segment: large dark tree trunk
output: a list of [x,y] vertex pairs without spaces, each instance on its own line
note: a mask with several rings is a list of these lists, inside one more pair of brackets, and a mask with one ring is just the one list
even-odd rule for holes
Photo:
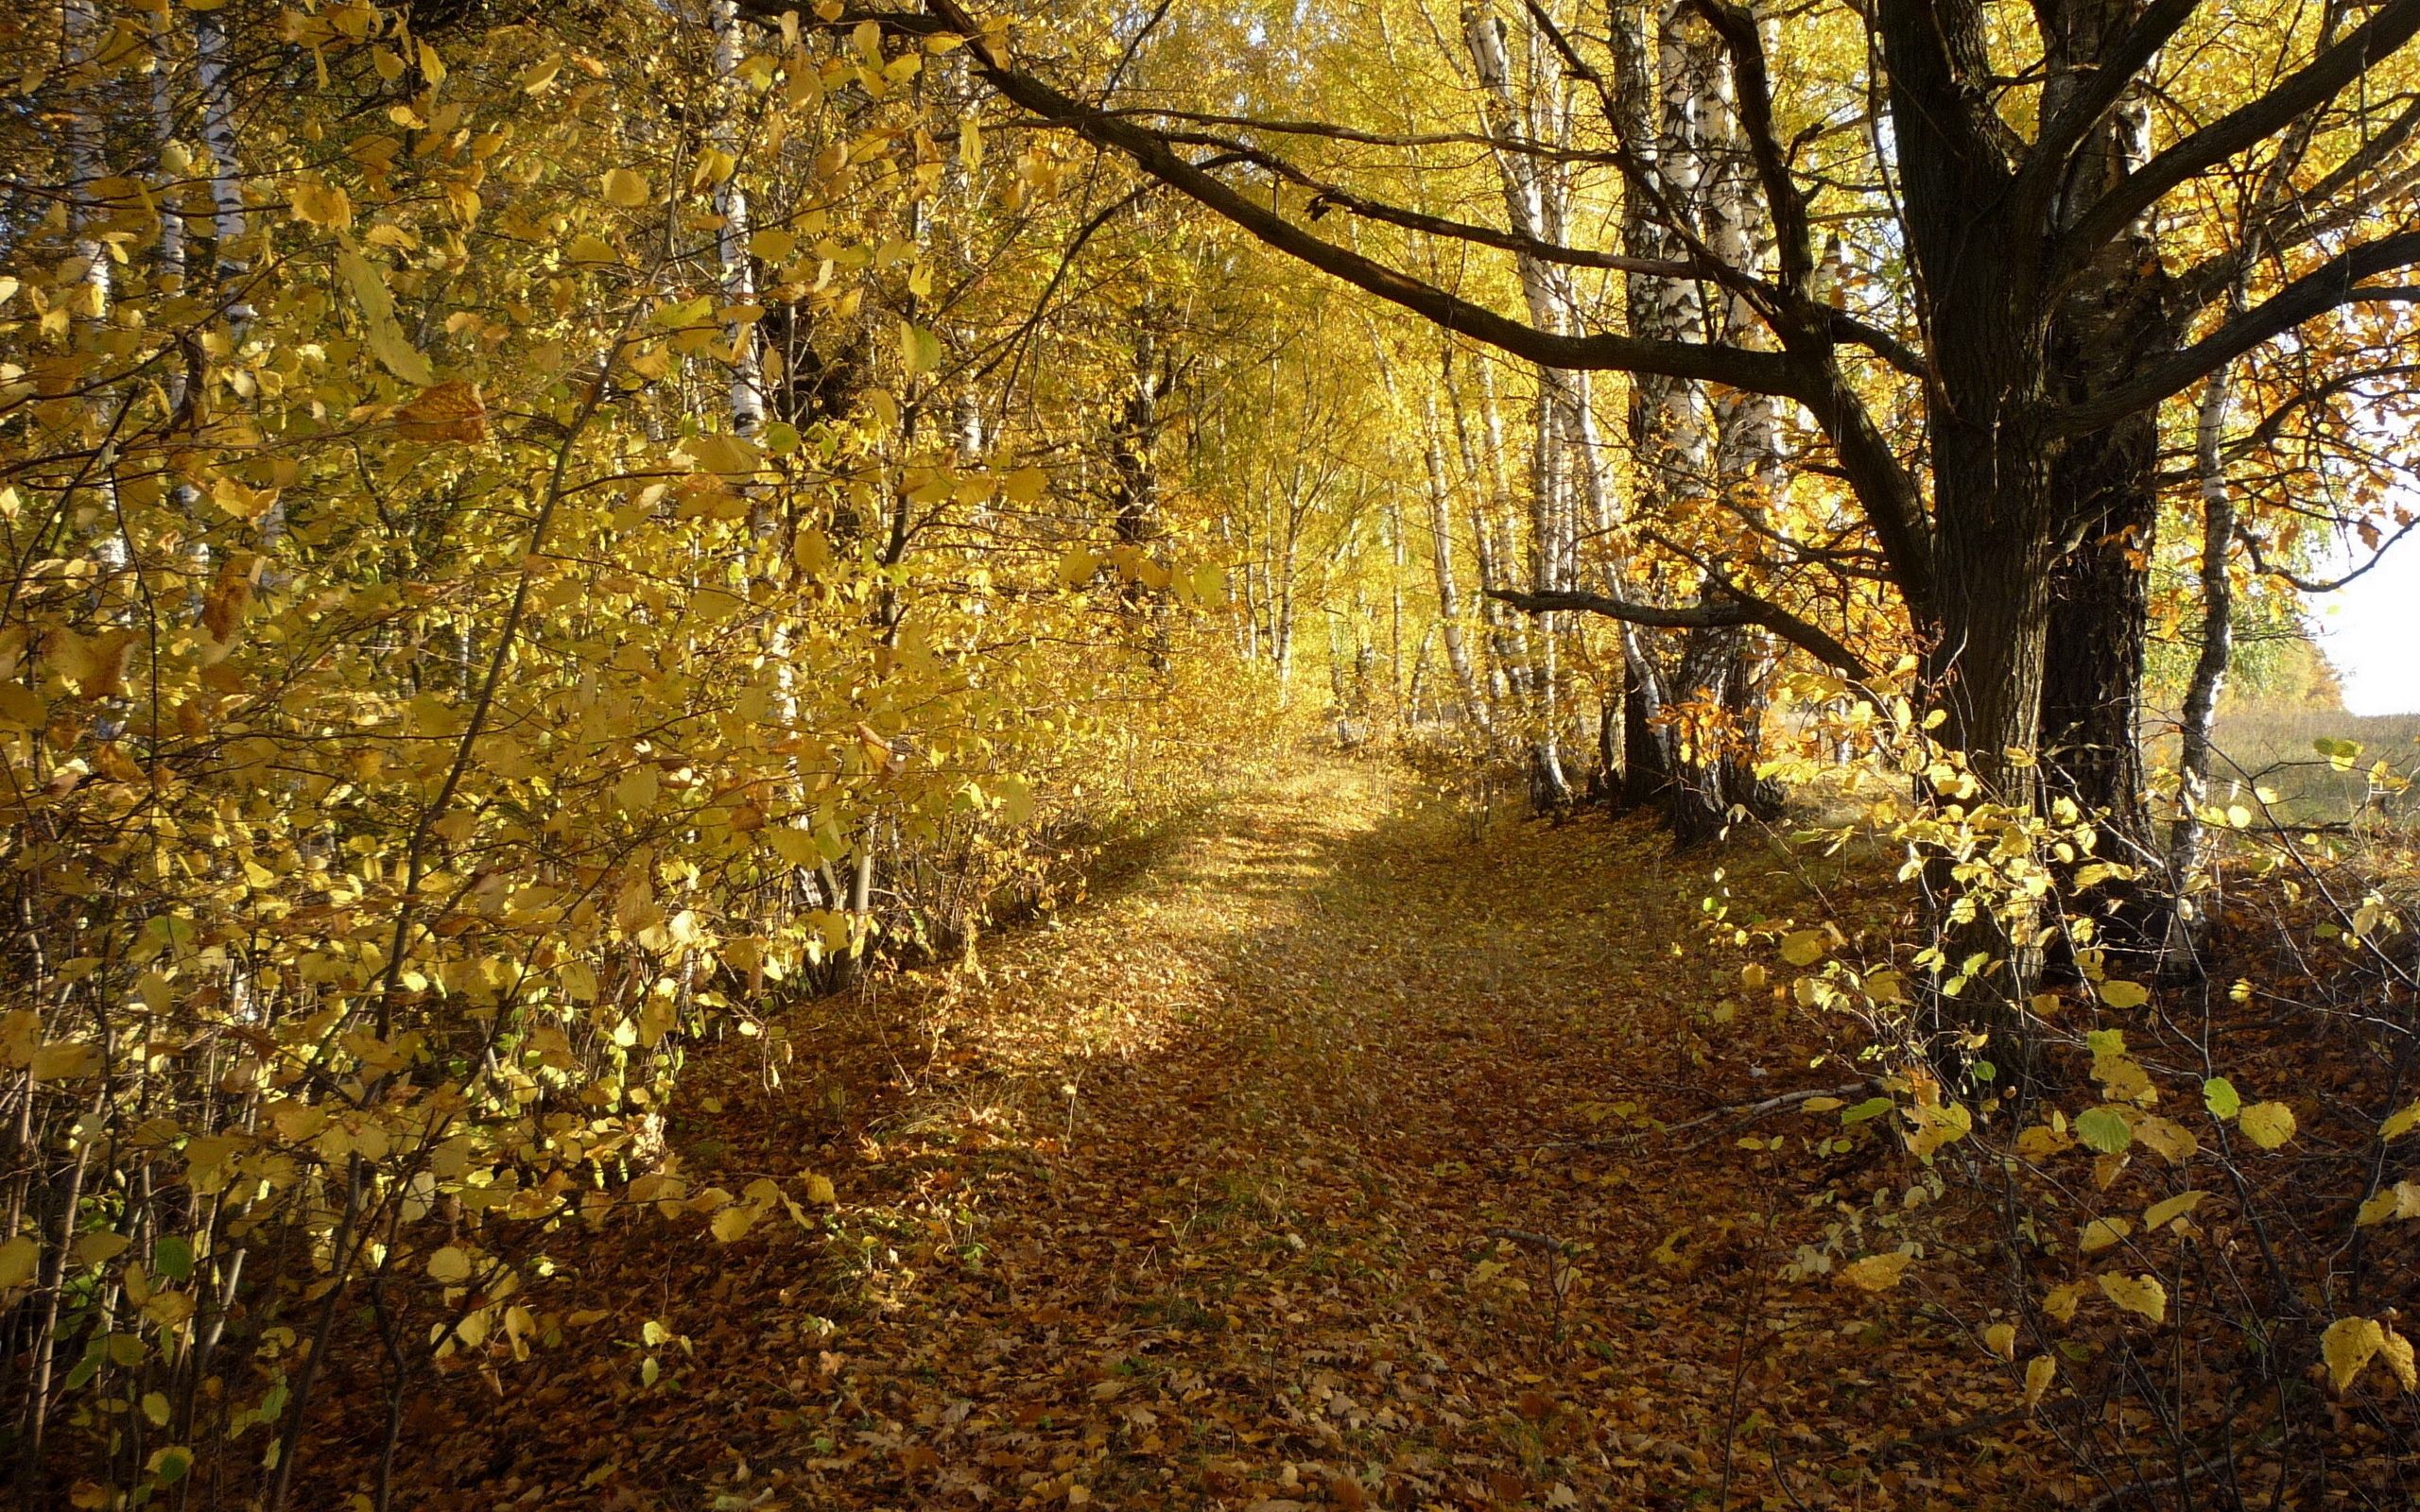
[[1625,659],[1623,690],[1622,763],[1617,806],[1624,811],[1661,810],[1670,790],[1675,764],[1670,730],[1662,723],[1659,679],[1642,657]]
[[2099,815],[2110,857],[2135,866],[2151,859],[2151,836],[2138,735],[2149,607],[2148,564],[2157,516],[2157,493],[2150,473],[2156,439],[2147,423],[2135,436],[2108,432],[2073,442],[2053,469],[2054,487],[2088,515],[2078,541],[2057,563],[2052,574],[2041,719],[2045,783],[2049,794],[2071,798],[2086,816]]
[[[2135,881],[2108,883],[2068,902],[2071,907],[2095,915],[2101,942],[2121,949],[2144,946],[2154,924],[2157,854],[2145,792],[2140,733],[2151,558],[2157,526],[2159,438],[2156,410],[2143,410],[2103,430],[2069,438],[2052,464],[2052,491],[2066,549],[2053,568],[2040,747],[2047,796],[2069,798],[2098,830],[2097,855],[2145,870]],[[2070,403],[2088,401],[2175,350],[2182,333],[2148,220],[2114,239],[2070,285],[2057,311],[2048,352],[2054,398]],[[2139,0],[2046,0],[2042,7],[2053,107],[2074,94],[2116,34],[2135,22]],[[2146,157],[2148,128],[2141,98],[2125,98],[2081,145],[2053,214],[2063,228]]]
[[1762,730],[1767,703],[1765,680],[1772,661],[1770,644],[1762,633],[1743,629],[1737,632],[1727,679],[1723,707],[1733,738],[1723,753],[1720,779],[1724,804],[1765,822],[1778,818],[1784,810],[1785,792],[1779,781],[1758,774],[1756,756],[1763,747]]
[[1676,696],[1692,708],[1676,729],[1676,755],[1666,795],[1665,817],[1678,847],[1687,849],[1713,840],[1728,820],[1721,781],[1721,754],[1727,736],[1707,714],[1722,705],[1732,645],[1739,631],[1726,627],[1690,631],[1685,640],[1679,672],[1673,685]]

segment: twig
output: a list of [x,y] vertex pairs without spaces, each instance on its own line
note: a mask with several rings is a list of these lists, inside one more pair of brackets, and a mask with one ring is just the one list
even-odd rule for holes
[[1867,1090],[1873,1084],[1862,1080],[1838,1087],[1811,1089],[1786,1093],[1754,1103],[1718,1108],[1684,1122],[1668,1125],[1664,1131],[1668,1134],[1678,1133],[1727,1116],[1736,1116],[1746,1122],[1824,1096],[1843,1096]]
[[[1672,1135],[1727,1116],[1737,1116],[1744,1123],[1823,1096],[1842,1096],[1866,1091],[1875,1084],[1867,1080],[1838,1087],[1802,1090],[1752,1103],[1720,1107],[1683,1122],[1663,1126],[1661,1132]],[[1620,1147],[1628,1137],[1563,1141],[1525,1141],[1494,1145],[1496,1150],[1601,1150]]]

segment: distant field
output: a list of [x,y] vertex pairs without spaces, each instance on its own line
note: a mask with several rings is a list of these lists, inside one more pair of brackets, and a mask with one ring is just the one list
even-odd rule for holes
[[[2420,771],[2420,713],[2362,717],[2343,713],[2293,708],[2255,708],[2222,713],[2215,735],[2221,758],[2216,766],[2213,798],[2221,804],[2238,802],[2254,808],[2249,793],[2256,785],[2279,795],[2272,809],[2277,820],[2288,823],[2325,823],[2347,820],[2362,810],[2410,823],[2420,811],[2420,792],[2374,793],[2368,773],[2380,758],[2406,777]],[[2362,748],[2348,770],[2340,770],[2314,747],[2321,740],[2356,742]],[[2153,760],[2173,762],[2176,739],[2170,733],[2154,742]]]

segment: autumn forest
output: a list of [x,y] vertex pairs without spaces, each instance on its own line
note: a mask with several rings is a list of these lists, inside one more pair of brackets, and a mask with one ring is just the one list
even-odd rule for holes
[[2406,1509],[2420,1483],[2420,717],[2348,714],[2316,623],[2420,525],[2420,0],[9,0],[0,46],[0,1505],[98,1509]]

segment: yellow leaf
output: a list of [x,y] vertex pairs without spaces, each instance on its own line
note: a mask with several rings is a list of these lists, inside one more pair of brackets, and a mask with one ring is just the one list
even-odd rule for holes
[[2333,1386],[2340,1392],[2343,1391],[2385,1345],[2385,1332],[2378,1322],[2367,1318],[2348,1318],[2336,1321],[2323,1334],[2322,1349]]
[[1983,1343],[1988,1351],[2002,1360],[2014,1360],[2016,1330],[2013,1324],[2003,1322],[1990,1325],[1982,1332]]
[[762,461],[762,451],[747,438],[720,433],[710,433],[689,438],[683,447],[700,467],[724,475],[743,475],[756,472]]
[[1844,1267],[1839,1277],[1840,1282],[1874,1294],[1877,1294],[1895,1288],[1913,1257],[1905,1252],[1867,1256]]
[[395,376],[421,388],[434,387],[438,381],[426,358],[408,341],[397,318],[393,301],[378,269],[360,254],[348,248],[337,252],[337,269],[363,315],[366,343],[374,356]]
[[289,203],[294,219],[329,229],[344,229],[353,223],[353,206],[344,188],[315,180],[304,180],[295,184],[290,191]]
[[433,387],[401,408],[396,415],[397,434],[408,439],[428,442],[449,441],[472,444],[484,440],[488,433],[487,414],[479,388],[475,383],[458,380]]
[[2198,1140],[2188,1129],[2173,1121],[2156,1115],[2141,1114],[2133,1119],[2131,1129],[2134,1139],[2151,1148],[2173,1164],[2182,1163],[2198,1151]]
[[2154,1204],[2146,1211],[2143,1221],[2146,1230],[2157,1230],[2176,1219],[2195,1211],[2207,1194],[2204,1191],[2196,1190],[2187,1192]]
[[2054,1380],[2056,1372],[2055,1361],[2051,1356],[2045,1354],[2036,1356],[2028,1363],[2024,1394],[2024,1405],[2030,1409],[2037,1405]]
[[2080,1290],[2076,1284],[2066,1283],[2054,1288],[2043,1297],[2044,1312],[2063,1325],[2072,1320],[2080,1301]]
[[731,1243],[743,1236],[752,1228],[756,1217],[755,1211],[746,1207],[734,1206],[726,1208],[716,1213],[710,1222],[710,1229],[717,1240],[723,1243]]
[[2392,1141],[2420,1125],[2420,1101],[2416,1101],[2388,1117],[2381,1125],[2378,1137],[2381,1142]]
[[575,265],[589,266],[614,265],[620,261],[620,254],[612,245],[594,233],[582,233],[573,238],[565,249],[565,257]]
[[1944,1107],[1911,1106],[1902,1109],[1910,1125],[1906,1137],[1908,1149],[1919,1158],[1928,1157],[1939,1149],[1965,1136],[1972,1129],[1972,1113],[1962,1104],[1952,1103]]
[[2073,1145],[2074,1139],[2065,1132],[2046,1125],[2037,1125],[2027,1127],[2019,1133],[2016,1143],[2018,1155],[2026,1160],[2039,1162]]
[[2415,1369],[2415,1352],[2412,1343],[2392,1328],[2383,1328],[2379,1355],[2405,1392],[2420,1391],[2420,1369]]
[[1011,502],[1021,504],[1035,502],[1047,487],[1047,475],[1039,468],[1027,468],[1011,473],[1001,484],[1003,495]]
[[2297,1126],[2291,1108],[2282,1102],[2270,1101],[2245,1107],[2240,1113],[2238,1125],[2261,1149],[2272,1150],[2279,1148],[2292,1137]]
[[70,1251],[74,1263],[79,1265],[95,1265],[103,1263],[124,1252],[131,1245],[129,1236],[110,1230],[91,1230],[78,1237]]
[[793,867],[804,867],[818,860],[818,847],[812,832],[789,826],[773,826],[762,832],[764,838],[783,860]]
[[37,1271],[40,1255],[40,1245],[32,1235],[19,1234],[0,1245],[0,1294],[29,1285]]
[[1062,585],[1070,589],[1080,587],[1092,578],[1099,565],[1099,559],[1089,550],[1080,545],[1070,549],[1061,561],[1058,568],[1058,576]]
[[2115,979],[2102,982],[2098,991],[2104,1003],[2115,1008],[2125,1009],[2140,1006],[2149,1001],[2149,991],[2138,983]]
[[808,1201],[822,1205],[837,1205],[837,1194],[831,1180],[826,1177],[815,1174],[804,1174],[801,1179],[802,1187]]
[[1823,930],[1809,929],[1793,932],[1785,936],[1781,943],[1782,957],[1790,965],[1803,968],[1812,965],[1823,957],[1829,949],[1829,937]]
[[28,1070],[31,1079],[37,1082],[57,1081],[94,1074],[100,1070],[101,1057],[97,1048],[87,1042],[76,1040],[61,1040],[42,1045],[32,1056]]
[[2134,1230],[2131,1221],[2123,1217],[2095,1218],[2084,1226],[2080,1241],[2080,1246],[2083,1253],[2094,1253],[2118,1244]]
[[660,781],[658,771],[653,765],[643,764],[631,769],[616,783],[614,790],[615,800],[626,812],[635,816],[644,816],[653,810],[660,793]]
[[2120,1308],[2138,1314],[2154,1324],[2164,1321],[2167,1297],[2164,1286],[2157,1279],[2148,1274],[2131,1278],[2121,1273],[2113,1272],[2099,1275],[2095,1280],[2101,1293]]
[[255,523],[267,515],[279,498],[280,490],[274,488],[253,490],[233,478],[222,476],[214,481],[211,492],[213,502],[231,515],[250,523]]
[[614,168],[603,175],[602,189],[605,198],[612,204],[626,208],[634,208],[647,203],[649,198],[649,187],[645,175],[629,168]]
[[444,1284],[458,1284],[467,1280],[472,1273],[473,1266],[469,1255],[458,1246],[448,1246],[432,1253],[426,1263],[427,1272],[431,1278]]

